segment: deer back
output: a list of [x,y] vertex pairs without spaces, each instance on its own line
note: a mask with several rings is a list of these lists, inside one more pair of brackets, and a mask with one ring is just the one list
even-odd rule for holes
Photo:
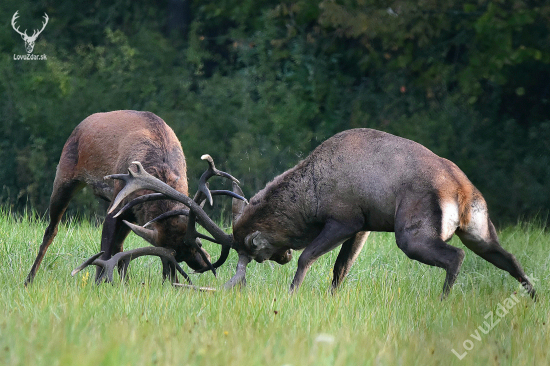
[[110,174],[125,173],[132,161],[141,161],[144,168],[179,191],[187,195],[188,191],[186,172],[186,164],[181,145],[173,131],[161,118],[149,112],[131,111],[123,111],[110,112],[93,114],[81,122],[75,129],[64,146],[58,169],[71,173],[66,179],[74,179],[83,181],[92,186],[96,194],[101,195],[110,200],[121,187],[114,187],[112,181],[104,181],[103,177]]
[[484,200],[465,175],[454,163],[438,156],[423,146],[413,141],[372,129],[351,129],[335,135],[318,146],[309,156],[294,167],[277,177],[253,197],[234,223],[235,240],[242,243],[248,235],[256,231],[261,232],[271,244],[294,242],[290,247],[303,248],[320,232],[323,223],[329,218],[343,221],[356,220],[362,223],[364,231],[394,231],[396,209],[403,198],[411,199],[429,196],[437,206],[445,209],[442,221],[456,221],[463,226],[468,224],[472,199]]

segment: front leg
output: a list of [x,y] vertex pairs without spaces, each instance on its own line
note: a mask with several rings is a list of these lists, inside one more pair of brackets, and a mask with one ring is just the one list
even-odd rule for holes
[[299,257],[297,270],[290,287],[290,292],[292,293],[297,290],[303,281],[310,266],[322,255],[332,250],[341,244],[346,239],[352,236],[359,231],[360,225],[343,224],[335,220],[330,219],[326,222],[324,227],[320,234],[309,244]]
[[360,253],[367,238],[370,233],[371,232],[366,231],[358,233],[344,242],[336,260],[333,271],[332,292],[334,293],[343,280],[347,275],[352,265]]
[[171,284],[172,283],[178,283],[178,280],[175,266],[172,265],[170,261],[164,258],[161,258],[163,271],[163,283],[168,278]]
[[[122,251],[123,247],[123,243],[130,231],[130,228],[122,222],[122,218],[129,219],[128,215],[122,215],[125,217],[114,217],[115,213],[108,214],[105,219],[102,230],[101,245],[101,250],[104,254],[99,258],[106,261],[116,254]],[[118,267],[120,277],[125,277],[126,269],[121,262]],[[103,268],[97,266],[96,273],[96,283],[102,276]]]
[[246,277],[245,279],[246,271],[246,267],[251,260],[251,258],[244,254],[239,254],[239,257],[237,266],[236,273],[224,286],[225,289],[230,289],[238,285],[241,286],[246,286]]

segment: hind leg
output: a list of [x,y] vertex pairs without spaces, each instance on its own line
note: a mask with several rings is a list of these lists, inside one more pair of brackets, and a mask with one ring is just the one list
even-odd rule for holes
[[350,238],[343,243],[335,263],[333,271],[332,291],[334,292],[349,272],[352,265],[361,251],[365,243],[370,232],[359,232],[354,237]]
[[465,246],[481,257],[499,268],[508,272],[522,284],[533,299],[536,295],[534,288],[525,274],[521,266],[514,256],[503,248],[500,244],[494,227],[487,215],[473,215],[470,225],[463,230],[457,230],[456,233],[459,237]]
[[82,182],[74,180],[64,183],[59,183],[57,179],[54,183],[54,187],[50,201],[49,209],[50,221],[48,226],[45,231],[37,256],[31,269],[25,281],[25,286],[32,282],[36,274],[49,246],[53,241],[57,233],[58,225],[62,217],[68,206],[69,202],[76,192],[81,189],[84,185]]
[[436,197],[425,196],[417,199],[411,194],[410,198],[406,198],[401,201],[396,211],[395,231],[397,246],[410,258],[429,265],[443,268],[446,272],[441,299],[447,297],[458,275],[465,254],[463,250],[450,245],[441,239],[441,212]]
[[446,276],[443,287],[441,299],[446,298],[455,282],[465,255],[463,250],[449,245],[439,238],[435,237],[410,235],[402,233],[398,236],[396,233],[398,247],[410,258],[425,264],[442,268],[446,271]]

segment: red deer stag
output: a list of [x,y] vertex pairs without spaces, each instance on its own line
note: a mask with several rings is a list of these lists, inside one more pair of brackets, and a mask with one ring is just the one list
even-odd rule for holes
[[[239,256],[236,273],[226,284],[226,288],[245,284],[246,265],[253,259],[260,262],[270,259],[282,264],[287,263],[292,257],[291,251],[304,249],[298,260],[298,267],[290,288],[293,292],[299,287],[313,261],[342,244],[334,267],[332,286],[335,290],[347,274],[362,248],[370,231],[395,232],[397,245],[409,258],[447,270],[441,298],[448,295],[456,279],[465,254],[463,250],[445,243],[456,233],[467,248],[497,267],[508,272],[521,283],[534,299],[535,291],[515,257],[500,246],[494,226],[489,218],[486,202],[481,194],[455,164],[435,154],[416,142],[372,129],[354,129],[339,133],[321,144],[309,156],[294,167],[277,177],[247,202],[233,200],[233,246]],[[155,189],[178,200],[163,187]],[[138,177],[143,183],[154,179],[150,177]],[[234,184],[234,192],[241,194],[240,188]]]
[[[50,222],[46,230],[37,256],[24,284],[32,282],[49,246],[57,233],[57,227],[73,195],[86,185],[90,186],[96,196],[111,202],[121,190],[123,185],[118,181],[105,181],[104,177],[110,174],[124,172],[134,160],[138,160],[156,177],[182,195],[188,194],[185,158],[179,141],[171,128],[159,117],[149,112],[122,110],[91,115],[81,122],[74,130],[65,144],[58,165],[49,207]],[[230,248],[226,246],[218,263],[211,265],[210,256],[200,245],[200,238],[209,238],[196,233],[194,222],[188,230],[188,219],[189,211],[183,204],[166,199],[162,194],[151,193],[140,196],[127,206],[123,214],[117,215],[115,208],[122,200],[112,203],[103,225],[101,241],[101,253],[90,260],[103,263],[119,252],[115,262],[123,276],[130,259],[149,254],[160,256],[164,265],[162,274],[174,277],[176,268],[188,279],[176,262],[184,261],[193,269],[199,272],[215,268],[225,261]],[[197,192],[197,198],[206,195],[211,203],[211,194],[223,194],[227,191],[209,191],[205,181],[215,174],[236,180],[228,174],[217,170],[209,156],[204,156],[211,166],[202,177],[199,186],[203,193]],[[142,248],[122,253],[123,243],[130,229],[157,248]],[[96,274],[96,282],[112,279],[112,265],[111,270],[98,267]],[[151,228],[145,229],[140,226],[168,211],[178,212],[180,216],[166,215],[150,224]]]

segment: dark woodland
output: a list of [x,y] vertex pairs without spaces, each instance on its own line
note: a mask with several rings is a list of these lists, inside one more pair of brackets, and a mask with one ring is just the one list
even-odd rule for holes
[[[536,217],[547,222],[550,209],[550,2],[544,1],[503,0],[499,1],[428,1],[327,0],[319,1],[237,0],[91,1],[6,1],[0,2],[0,204],[15,212],[30,210],[41,217],[46,211],[62,146],[76,125],[92,113],[124,109],[151,111],[166,121],[179,137],[187,160],[190,191],[194,191],[201,172],[207,167],[200,157],[208,152],[219,167],[238,178],[248,198],[278,174],[295,165],[324,140],[341,131],[358,127],[375,128],[416,141],[457,164],[486,198],[493,221],[502,225]],[[16,10],[21,31],[41,28],[45,12],[50,20],[38,38],[32,54],[46,56],[46,60],[24,61],[15,58],[27,54],[23,41],[10,24]],[[104,213],[104,206],[86,190],[71,203],[70,214],[82,217]],[[219,207],[215,212],[229,219],[229,207]]]

